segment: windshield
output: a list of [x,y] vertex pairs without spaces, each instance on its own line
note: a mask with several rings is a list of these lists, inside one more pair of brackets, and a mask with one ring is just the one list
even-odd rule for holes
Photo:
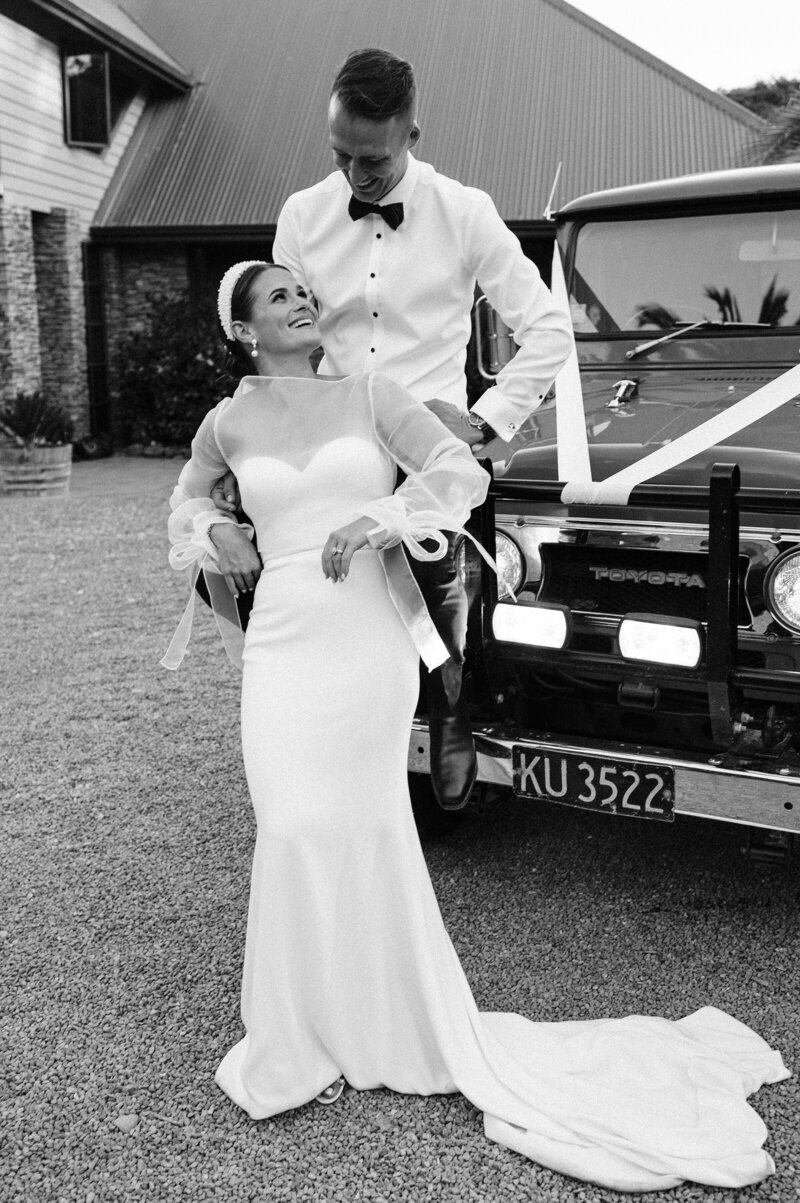
[[800,326],[800,211],[780,210],[773,211],[586,223],[578,232],[570,299],[575,334],[604,336],[648,330],[663,331],[704,320],[753,324],[785,329]]

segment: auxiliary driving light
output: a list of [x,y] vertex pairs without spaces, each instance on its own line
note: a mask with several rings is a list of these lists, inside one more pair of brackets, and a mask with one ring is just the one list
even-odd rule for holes
[[699,664],[702,652],[701,631],[700,625],[692,620],[654,615],[639,615],[631,614],[622,618],[618,631],[619,653],[626,659],[692,668]]
[[571,613],[566,607],[541,603],[521,603],[499,602],[493,611],[492,624],[494,636],[498,641],[525,644],[530,646],[557,649],[563,648],[568,642],[571,634]]
[[775,560],[765,576],[764,589],[765,602],[769,610],[781,623],[794,632],[800,632],[800,551],[792,551],[784,556]]

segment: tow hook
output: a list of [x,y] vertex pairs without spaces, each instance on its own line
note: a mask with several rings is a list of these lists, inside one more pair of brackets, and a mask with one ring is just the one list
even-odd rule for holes
[[741,849],[751,863],[771,865],[778,867],[789,865],[796,848],[796,836],[790,832],[754,827],[747,827],[746,832],[746,840]]
[[775,705],[771,705],[762,719],[743,711],[738,712],[734,717],[733,726],[733,734],[736,752],[742,754],[752,754],[775,760],[786,750],[793,739],[796,723],[789,715],[780,711]]
[[615,394],[612,399],[606,403],[606,407],[616,409],[623,405],[634,398],[638,389],[638,381],[630,379],[622,379],[614,383]]

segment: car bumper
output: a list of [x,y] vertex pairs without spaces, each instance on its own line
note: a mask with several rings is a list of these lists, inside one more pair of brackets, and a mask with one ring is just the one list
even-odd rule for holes
[[[516,732],[512,735],[500,727],[482,726],[474,731],[478,760],[478,781],[516,792],[512,761],[515,746],[533,752],[599,757],[622,763],[643,764],[674,770],[674,813],[778,830],[800,834],[800,767],[761,761],[756,764],[750,759],[725,753],[715,755],[683,754],[679,759],[672,753],[644,745],[583,740],[570,742],[531,732]],[[419,773],[429,773],[429,732],[425,720],[414,719],[409,747],[408,770]],[[561,804],[574,805],[565,798]]]

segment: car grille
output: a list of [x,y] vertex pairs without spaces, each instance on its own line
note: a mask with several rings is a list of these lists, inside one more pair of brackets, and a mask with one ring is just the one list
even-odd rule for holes
[[[542,566],[542,582],[537,596],[540,601],[561,604],[575,611],[609,615],[632,613],[659,614],[705,622],[707,615],[707,589],[708,559],[705,554],[637,548],[616,548],[562,544],[543,544],[541,548]],[[746,557],[740,557],[739,614],[747,614],[743,585],[747,562]]]

